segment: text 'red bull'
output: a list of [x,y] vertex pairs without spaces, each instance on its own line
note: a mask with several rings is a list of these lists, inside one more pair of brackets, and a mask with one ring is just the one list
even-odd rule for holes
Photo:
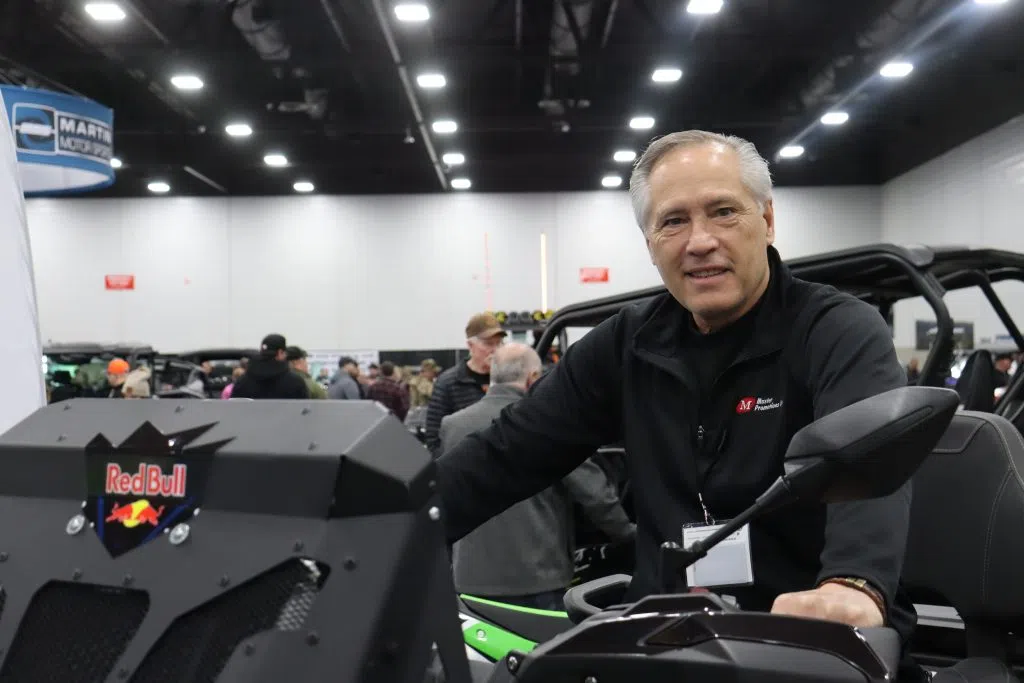
[[183,498],[186,494],[187,465],[175,464],[171,474],[165,474],[159,465],[141,463],[136,473],[124,472],[117,463],[108,463],[106,471],[106,493],[115,495],[152,496]]

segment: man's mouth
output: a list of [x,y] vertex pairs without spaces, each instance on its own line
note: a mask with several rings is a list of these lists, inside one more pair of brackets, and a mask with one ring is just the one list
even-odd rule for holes
[[728,272],[727,269],[721,268],[705,268],[703,269],[699,269],[688,271],[687,276],[695,279],[702,280],[710,279],[722,275]]

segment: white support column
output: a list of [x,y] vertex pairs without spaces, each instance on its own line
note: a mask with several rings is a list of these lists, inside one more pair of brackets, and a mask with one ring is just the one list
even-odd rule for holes
[[0,433],[3,433],[46,403],[42,367],[42,356],[31,252],[21,185],[11,126],[3,102],[0,98],[0,360],[3,366],[3,389],[0,393]]

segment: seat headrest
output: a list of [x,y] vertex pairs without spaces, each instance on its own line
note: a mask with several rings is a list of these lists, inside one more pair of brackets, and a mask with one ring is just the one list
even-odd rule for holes
[[1024,441],[1015,427],[1001,416],[964,410],[956,415],[936,448],[914,476],[910,529],[902,580],[916,602],[942,602],[955,608],[964,618],[974,617],[985,619],[1015,619],[1024,613],[1024,584],[1020,580],[1020,569],[1024,564]]

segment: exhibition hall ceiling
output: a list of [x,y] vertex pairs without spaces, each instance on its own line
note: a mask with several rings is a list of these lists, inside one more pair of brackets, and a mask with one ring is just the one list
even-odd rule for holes
[[13,0],[0,3],[0,81],[79,93],[114,109],[117,180],[99,196],[144,196],[154,187],[176,195],[271,195],[307,192],[340,194],[557,191],[626,188],[632,160],[654,136],[693,127],[746,136],[769,158],[779,185],[877,184],[890,179],[1024,112],[1024,0],[286,0]]

